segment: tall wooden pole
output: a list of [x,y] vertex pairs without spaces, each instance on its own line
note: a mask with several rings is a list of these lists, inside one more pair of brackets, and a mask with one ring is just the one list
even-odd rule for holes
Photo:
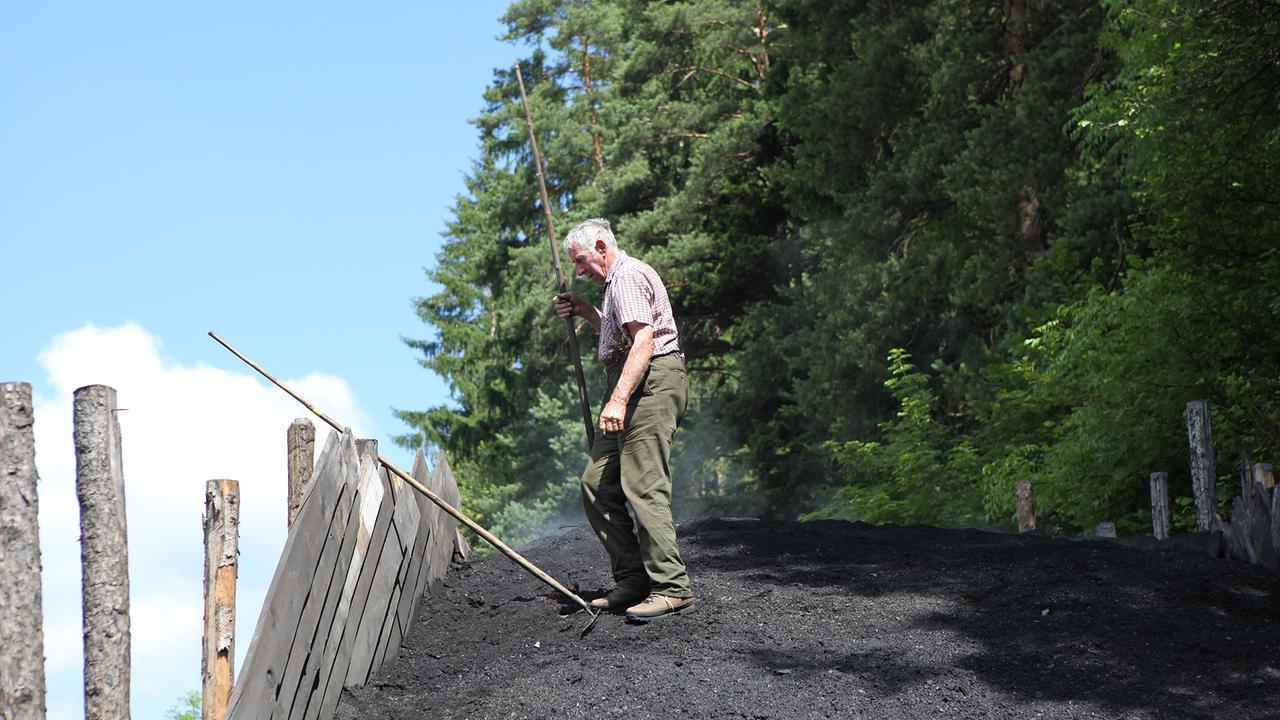
[[28,383],[9,382],[0,384],[0,718],[16,720],[43,720],[46,716],[42,621],[41,565],[38,530],[37,471],[35,463],[31,387]]
[[1186,404],[1186,416],[1190,453],[1190,466],[1194,498],[1196,509],[1196,531],[1211,531],[1217,529],[1216,468],[1214,454],[1209,406],[1207,401],[1193,401]]
[[204,523],[205,544],[204,591],[205,595],[202,676],[202,720],[224,720],[232,693],[234,678],[235,611],[240,503],[238,484],[234,479],[208,480],[206,487]]
[[288,526],[291,527],[298,513],[306,483],[310,480],[314,470],[315,427],[308,418],[297,418],[290,424],[287,435],[288,469]]
[[77,488],[81,517],[85,714],[87,720],[117,720],[129,717],[130,663],[130,613],[124,483],[121,456],[121,438],[117,416],[116,391],[108,386],[95,385],[79,388],[74,394],[74,440],[77,462]]
[[[548,237],[551,247],[553,262],[560,294],[567,291],[559,255],[560,249],[555,231],[552,211],[543,171],[543,164],[538,147],[532,116],[526,93],[519,62],[515,64],[515,70],[527,123],[529,136],[534,157],[535,168],[547,226]],[[580,407],[585,426],[588,451],[593,447],[595,429],[586,389],[585,380],[573,317],[565,318],[570,349],[575,370],[579,393]]]
[[1168,484],[1168,472],[1152,472],[1150,476],[1150,486],[1152,525],[1154,538],[1158,540],[1166,540],[1170,538],[1171,524],[1171,511],[1169,503]]

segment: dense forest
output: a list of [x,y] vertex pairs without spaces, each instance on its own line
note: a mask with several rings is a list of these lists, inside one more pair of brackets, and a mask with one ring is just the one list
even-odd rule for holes
[[[1014,483],[1032,480],[1042,525],[1068,535],[1109,519],[1126,532],[1149,532],[1148,473],[1168,470],[1182,528],[1192,521],[1184,404],[1200,398],[1211,402],[1224,516],[1238,452],[1280,463],[1280,4],[1271,0],[794,0],[748,1],[517,0],[504,15],[508,39],[529,50],[523,65],[559,232],[585,217],[609,217],[624,249],[652,264],[668,282],[689,364],[694,398],[674,452],[677,516],[732,514],[1007,528],[1014,524]],[[454,465],[468,510],[514,543],[581,513],[577,482],[585,451],[564,327],[550,307],[555,280],[515,70],[499,68],[476,121],[482,147],[429,273],[439,292],[416,300],[426,339],[409,341],[452,387],[451,404],[398,413],[410,428],[401,443],[442,447]],[[597,413],[604,375],[588,350],[585,361]],[[596,287],[578,280],[574,291],[598,298]]]

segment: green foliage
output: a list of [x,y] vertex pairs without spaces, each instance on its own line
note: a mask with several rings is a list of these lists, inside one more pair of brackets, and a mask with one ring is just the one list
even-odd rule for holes
[[200,692],[196,690],[190,690],[179,698],[176,704],[168,709],[165,716],[166,720],[200,720],[202,713],[202,697]]
[[[534,48],[522,65],[559,230],[584,217],[609,216],[626,249],[659,267],[666,281],[682,325],[681,346],[691,355],[694,415],[688,423],[714,428],[719,405],[707,395],[733,382],[723,369],[730,327],[745,305],[775,296],[768,254],[785,218],[763,168],[775,151],[765,95],[770,28],[756,3],[739,6],[712,1],[665,4],[561,3],[538,0],[513,3],[505,17],[511,38]],[[513,72],[499,71],[485,95],[487,107],[478,120],[483,152],[468,178],[468,193],[458,199],[436,266],[427,273],[441,290],[417,302],[420,318],[435,329],[435,338],[409,342],[423,353],[423,365],[450,380],[454,402],[447,406],[398,413],[413,429],[400,440],[407,446],[439,445],[453,462],[467,509],[510,539],[525,540],[575,506],[584,445],[562,325],[551,312],[550,297],[555,290],[534,169]],[[721,458],[684,465],[701,476],[682,479],[676,494],[697,501],[731,463]],[[581,332],[592,400],[598,412],[603,377],[594,361],[594,333]],[[596,288],[578,285],[574,291],[598,299]]]
[[[1129,532],[1146,532],[1147,474],[1170,471],[1176,505],[1189,493],[1182,409],[1190,399],[1210,400],[1222,475],[1239,449],[1273,461],[1280,452],[1280,293],[1280,104],[1280,9],[1261,0],[1222,3],[1143,0],[977,3],[930,0],[587,2],[520,0],[507,9],[508,38],[529,48],[524,67],[558,228],[585,217],[609,216],[625,249],[651,262],[667,280],[690,365],[692,406],[675,452],[677,512],[849,517],[877,521],[1013,526],[1014,483],[1032,480],[1043,525],[1071,533],[1110,519]],[[562,326],[549,307],[554,286],[531,155],[512,71],[498,70],[476,123],[482,145],[430,276],[439,289],[417,305],[432,337],[409,342],[454,391],[450,405],[399,414],[410,426],[405,445],[439,445],[455,465],[467,510],[518,541],[578,513],[576,483],[584,444]],[[592,398],[598,406],[602,381],[583,333]]]
[[978,488],[979,466],[972,446],[951,428],[934,419],[938,399],[927,387],[927,378],[909,362],[910,356],[904,349],[893,349],[889,355],[891,379],[884,383],[900,406],[897,416],[881,425],[883,442],[850,441],[843,443],[828,443],[844,473],[844,483],[820,509],[806,517],[827,517],[874,522],[896,522],[950,526],[972,525],[981,518]]
[[[1098,86],[1077,114],[1082,140],[1099,161],[1115,160],[1141,206],[1131,225],[1135,247],[1149,249],[1149,258],[1133,263],[1114,289],[1093,286],[1079,301],[1060,307],[1060,320],[1039,335],[1030,382],[1058,405],[1039,477],[1071,523],[1082,526],[1142,508],[1146,474],[1165,469],[1184,494],[1189,492],[1183,410],[1188,400],[1210,400],[1222,485],[1232,488],[1230,460],[1239,449],[1270,457],[1280,451],[1276,420],[1280,410],[1280,382],[1277,378],[1277,293],[1255,279],[1276,276],[1280,217],[1274,198],[1280,197],[1280,110],[1274,101],[1280,77],[1275,51],[1280,35],[1280,15],[1272,3],[1200,4],[1147,1],[1109,3],[1113,21],[1105,41],[1125,62],[1115,80]],[[1145,521],[1135,518],[1129,530],[1143,531]]]

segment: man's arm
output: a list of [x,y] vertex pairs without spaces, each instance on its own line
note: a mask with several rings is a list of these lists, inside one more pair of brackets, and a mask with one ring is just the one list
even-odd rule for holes
[[576,315],[582,317],[599,332],[601,322],[599,310],[591,304],[571,293],[563,293],[552,297],[558,315],[562,318],[568,318]]
[[601,412],[599,426],[604,433],[617,433],[623,430],[627,404],[637,388],[649,366],[652,356],[654,344],[652,325],[634,321],[625,324],[627,332],[632,338],[632,344],[617,383],[609,400]]

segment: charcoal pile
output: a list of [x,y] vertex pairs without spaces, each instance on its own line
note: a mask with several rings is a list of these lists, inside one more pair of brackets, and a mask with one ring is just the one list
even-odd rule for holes
[[[336,716],[348,720],[371,718],[630,718],[1264,718],[1280,714],[1280,581],[1261,567],[1175,550],[1143,550],[1101,540],[1076,541],[975,531],[830,522],[797,523],[743,520],[703,520],[680,525],[681,546],[699,599],[693,609],[643,624],[607,614],[582,638],[587,617],[500,555],[455,567],[424,606],[399,656],[360,690],[345,691]],[[523,548],[531,560],[587,597],[610,586],[606,556],[586,527],[574,527]]]

